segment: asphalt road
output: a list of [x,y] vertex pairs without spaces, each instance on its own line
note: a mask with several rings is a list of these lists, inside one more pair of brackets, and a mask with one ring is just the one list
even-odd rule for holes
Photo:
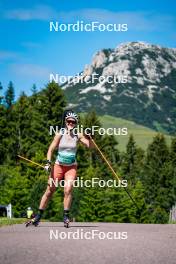
[[62,223],[53,223],[41,223],[39,227],[29,227],[27,228],[23,225],[15,225],[0,228],[0,264],[53,264],[57,263],[62,264],[129,264],[176,264],[176,225],[163,225],[127,224],[105,223],[72,223],[69,229],[64,228]]

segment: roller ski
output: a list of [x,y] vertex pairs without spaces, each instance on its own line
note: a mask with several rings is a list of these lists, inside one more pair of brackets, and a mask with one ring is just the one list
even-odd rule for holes
[[66,214],[64,217],[64,227],[69,228],[70,220],[68,216]]
[[26,225],[25,223],[26,227],[33,225],[36,227],[38,226],[40,222],[40,218],[42,218],[38,215],[35,216],[35,217],[31,219],[27,222],[26,221]]

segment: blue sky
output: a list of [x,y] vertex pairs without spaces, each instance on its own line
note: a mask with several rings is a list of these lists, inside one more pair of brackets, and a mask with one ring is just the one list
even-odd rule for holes
[[[116,0],[91,0],[87,1],[81,0],[56,0],[45,0],[41,1],[33,0],[25,2],[21,0],[12,1],[0,0],[0,34],[1,38],[0,45],[0,79],[5,90],[9,81],[13,82],[15,87],[16,97],[24,90],[28,95],[34,82],[40,90],[49,80],[49,73],[57,73],[60,75],[73,75],[83,70],[85,65],[91,63],[92,57],[98,50],[105,48],[114,48],[121,43],[132,41],[143,41],[167,47],[175,47],[176,39],[176,33],[174,29],[176,26],[176,1],[172,0],[155,1],[151,0],[147,0],[143,1],[135,0],[120,1]],[[128,23],[128,32],[49,32],[49,21],[57,21],[61,23],[72,23],[79,20],[85,22],[98,21],[102,23]]]

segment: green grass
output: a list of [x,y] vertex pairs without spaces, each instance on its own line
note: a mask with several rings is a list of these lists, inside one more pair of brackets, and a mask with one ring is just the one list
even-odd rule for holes
[[[115,136],[119,144],[118,147],[120,151],[124,151],[129,138],[129,134],[133,134],[135,140],[138,146],[146,150],[147,147],[149,143],[151,143],[153,138],[157,133],[157,132],[149,128],[139,125],[134,122],[130,121],[120,118],[113,117],[108,115],[104,115],[99,117],[100,121],[101,122],[103,127],[106,129],[109,127],[120,128],[126,127],[128,131],[128,135],[123,135]],[[167,135],[165,135],[167,143],[170,144],[171,140],[171,136]]]
[[4,217],[0,217],[0,227],[8,225],[18,224],[25,223],[26,219],[24,218],[10,218],[12,219]]
[[[12,219],[5,217],[0,217],[0,227],[8,225],[21,224],[23,224],[27,222],[28,220],[29,222],[29,219],[23,218],[10,218]],[[51,220],[46,219],[42,219],[41,222],[47,222]]]
[[169,221],[169,224],[176,224],[176,221]]

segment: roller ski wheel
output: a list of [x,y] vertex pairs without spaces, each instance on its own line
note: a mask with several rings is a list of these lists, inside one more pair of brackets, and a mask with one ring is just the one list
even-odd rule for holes
[[65,228],[69,228],[70,221],[68,217],[65,217],[64,220],[64,226]]
[[26,222],[25,226],[26,224],[26,228],[27,227],[32,225],[36,227],[39,225],[40,221],[40,219],[36,218],[31,219],[30,221]]
[[27,227],[31,225],[32,225],[32,221],[31,220],[25,223],[26,228]]

